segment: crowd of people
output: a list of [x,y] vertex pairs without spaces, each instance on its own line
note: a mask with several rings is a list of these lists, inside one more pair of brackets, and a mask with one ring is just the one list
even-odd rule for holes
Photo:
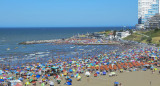
[[[143,46],[145,47],[139,46],[133,46],[135,47],[131,47],[124,49],[120,49],[112,51],[105,53],[101,53],[98,55],[93,57],[91,56],[76,59],[70,59],[65,61],[60,59],[56,59],[56,61],[50,60],[48,62],[40,63],[36,63],[21,65],[20,66],[8,69],[6,68],[1,68],[0,73],[0,83],[6,86],[11,83],[11,86],[20,86],[24,85],[28,86],[32,85],[37,86],[41,85],[42,86],[50,85],[51,86],[55,86],[55,82],[57,84],[69,85],[73,85],[72,80],[74,78],[78,81],[80,81],[84,78],[82,77],[86,77],[90,78],[90,76],[97,77],[109,75],[107,76],[111,77],[115,77],[117,76],[116,71],[123,73],[125,71],[131,71],[129,72],[143,70],[141,71],[153,70],[154,72],[158,69],[160,62],[159,64],[160,58],[160,48],[154,47],[149,47]],[[115,81],[114,85],[117,86],[122,86],[122,83],[117,82]],[[66,81],[63,84],[62,81]]]

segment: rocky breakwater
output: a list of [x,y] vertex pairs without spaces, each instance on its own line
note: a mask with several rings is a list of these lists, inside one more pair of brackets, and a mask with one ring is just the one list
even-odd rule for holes
[[55,42],[60,40],[61,39],[56,39],[54,40],[39,40],[35,41],[37,40],[23,42],[19,43],[20,44],[27,45],[32,44],[36,44],[49,43],[55,43]]

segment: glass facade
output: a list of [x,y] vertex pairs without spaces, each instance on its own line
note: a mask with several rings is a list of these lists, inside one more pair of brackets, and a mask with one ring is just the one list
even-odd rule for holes
[[138,0],[138,24],[144,24],[146,21],[157,13],[159,13],[159,0]]

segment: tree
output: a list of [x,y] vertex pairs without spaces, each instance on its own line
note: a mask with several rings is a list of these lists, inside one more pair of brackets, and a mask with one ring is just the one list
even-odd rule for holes
[[113,32],[114,39],[116,35],[116,33],[117,31],[115,29]]
[[147,40],[148,43],[152,43],[152,38],[150,36]]
[[119,32],[123,32],[125,30],[122,29],[120,30],[119,31]]
[[129,32],[132,36],[133,33],[133,30],[131,29],[130,28]]
[[159,28],[155,28],[154,31],[155,32],[159,31]]

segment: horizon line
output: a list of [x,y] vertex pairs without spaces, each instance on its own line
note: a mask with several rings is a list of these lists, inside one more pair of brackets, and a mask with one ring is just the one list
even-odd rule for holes
[[134,26],[80,26],[74,27],[76,26],[72,27],[73,26],[66,27],[68,26],[64,27],[40,27],[36,26],[38,27],[0,27],[1,28],[91,28],[91,27],[95,28],[98,27],[96,28],[101,27],[99,28],[104,27],[136,27]]

